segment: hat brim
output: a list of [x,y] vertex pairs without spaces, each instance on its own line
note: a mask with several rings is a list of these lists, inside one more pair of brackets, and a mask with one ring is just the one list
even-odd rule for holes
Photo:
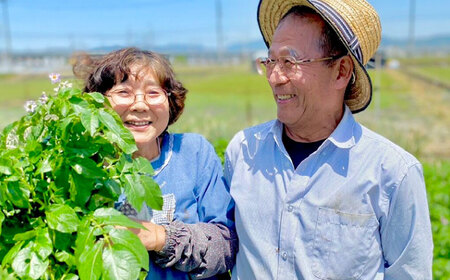
[[368,107],[372,98],[372,85],[370,77],[361,61],[357,59],[355,55],[348,45],[334,22],[328,18],[324,13],[308,0],[285,0],[281,1],[261,0],[258,6],[257,15],[258,25],[264,41],[267,47],[270,48],[274,33],[281,19],[292,7],[299,6],[306,6],[311,8],[317,12],[334,30],[343,44],[347,49],[353,61],[354,67],[355,81],[350,85],[350,89],[345,96],[345,103],[354,114],[362,111]]

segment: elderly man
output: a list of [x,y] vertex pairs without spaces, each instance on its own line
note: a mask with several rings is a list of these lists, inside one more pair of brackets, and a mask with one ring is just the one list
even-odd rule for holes
[[372,92],[370,78],[364,67],[379,46],[381,29],[378,15],[365,0],[260,0],[258,11],[258,23],[268,49],[268,57],[258,60],[270,84],[277,107],[277,120],[246,129],[236,134],[228,146],[226,154],[225,176],[236,204],[235,214],[237,231],[240,241],[237,263],[231,275],[234,279],[430,279],[433,247],[425,187],[421,165],[414,157],[393,143],[356,122],[352,114],[364,110],[370,102]]

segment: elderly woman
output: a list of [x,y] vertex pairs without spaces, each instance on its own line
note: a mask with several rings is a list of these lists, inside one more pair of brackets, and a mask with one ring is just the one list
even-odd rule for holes
[[222,179],[222,166],[211,144],[202,136],[190,133],[174,134],[167,132],[168,127],[178,119],[182,112],[187,91],[177,79],[167,60],[158,54],[133,48],[126,48],[98,58],[87,57],[78,60],[74,67],[75,75],[85,79],[85,92],[100,92],[108,98],[113,109],[118,113],[124,124],[133,134],[138,150],[134,155],[148,158],[155,172],[154,179],[161,188],[164,202],[162,212],[145,207],[139,213],[131,207],[123,195],[119,200],[118,209],[127,215],[139,220],[148,230],[133,230],[150,253],[150,269],[147,279],[183,279],[200,278],[217,279],[233,266],[237,247],[237,240],[232,219],[233,203]]

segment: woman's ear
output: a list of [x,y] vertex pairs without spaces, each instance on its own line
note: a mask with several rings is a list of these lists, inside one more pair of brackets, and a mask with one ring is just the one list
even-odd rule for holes
[[348,84],[352,78],[353,70],[354,68],[353,61],[350,56],[351,55],[346,55],[339,59],[337,63],[336,64],[336,89],[346,89]]

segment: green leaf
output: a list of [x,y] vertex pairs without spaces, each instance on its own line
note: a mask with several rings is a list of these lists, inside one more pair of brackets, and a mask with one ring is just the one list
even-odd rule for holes
[[94,246],[95,239],[94,232],[95,228],[91,226],[90,217],[91,216],[85,216],[82,220],[79,227],[77,234],[77,237],[75,243],[75,258],[78,259],[85,250],[86,248],[90,248]]
[[16,257],[18,253],[21,249],[24,243],[26,243],[23,241],[19,241],[21,242],[17,242],[8,252],[4,257],[2,261],[2,266],[5,267],[7,263],[8,264],[11,263]]
[[72,96],[69,100],[73,107],[75,112],[79,114],[80,114],[88,110],[89,110],[89,103],[81,97],[79,96]]
[[93,93],[88,93],[88,95],[92,97],[97,103],[103,104],[105,102],[105,98],[103,94],[96,92],[91,92]]
[[161,210],[163,205],[163,202],[161,190],[159,186],[152,178],[144,175],[139,177],[142,183],[142,185],[145,190],[145,194],[144,198],[147,205],[153,209],[157,210]]
[[75,155],[82,158],[88,158],[98,153],[100,146],[95,143],[83,141],[80,140],[74,143],[70,143],[76,145],[74,146],[67,146],[63,149],[65,153]]
[[28,276],[33,279],[38,279],[43,275],[49,264],[49,260],[44,261],[34,252],[28,247],[21,249],[12,263],[12,267],[15,272],[19,276],[23,278],[26,276]]
[[100,208],[96,210],[95,209],[94,216],[98,222],[106,225],[125,226],[123,227],[136,228],[145,229],[145,227],[138,223],[131,220],[120,212],[112,208]]
[[102,109],[100,109],[99,112],[99,119],[110,131],[119,136],[120,136],[121,130],[121,129],[118,123],[111,114]]
[[12,164],[11,160],[3,158],[0,158],[0,173],[7,175],[11,175],[12,174],[12,170],[11,168]]
[[77,203],[77,205],[82,206],[88,201],[91,196],[91,194],[94,189],[94,180],[85,177],[77,174],[78,173],[72,172],[70,173],[69,182],[71,186],[70,189],[70,193],[71,199]]
[[83,158],[75,157],[70,160],[70,164],[73,169],[77,173],[87,178],[95,179],[96,178],[100,178],[104,177],[104,170],[101,168],[97,166],[96,162],[89,158]]
[[91,136],[95,136],[94,135],[97,130],[99,126],[99,122],[98,115],[97,111],[88,110],[81,112],[81,121],[86,130],[88,131]]
[[54,254],[56,259],[60,262],[63,262],[70,266],[76,266],[76,261],[74,256],[66,251],[59,251]]
[[13,239],[15,241],[28,240],[36,236],[37,233],[35,229],[21,233],[16,234]]
[[138,279],[140,272],[140,265],[138,260],[136,256],[124,247],[120,245],[115,244],[111,247],[104,248],[103,257],[103,264],[104,272],[103,279],[109,279],[113,280],[120,279]]
[[126,138],[123,137],[127,134],[123,134],[121,135],[110,131],[106,131],[105,133],[105,137],[110,141],[118,145],[120,149],[122,149],[125,153],[130,154],[134,153],[137,149],[136,145],[132,142],[126,141]]
[[32,279],[38,279],[43,275],[47,268],[49,264],[49,260],[42,260],[35,252],[31,252],[31,259],[29,265],[30,266],[29,275]]
[[69,275],[68,273],[64,279],[65,280],[77,280],[80,278],[76,275],[71,273]]
[[123,173],[127,173],[132,167],[133,169],[133,160],[130,154],[128,154],[122,153],[122,155],[120,157],[118,164],[116,165],[118,170]]
[[[2,229],[2,225],[5,218],[5,217],[2,211],[0,209],[0,237],[1,235]],[[0,195],[1,197],[1,192]]]
[[[105,240],[101,239],[91,247],[86,247],[84,251],[81,254],[77,262],[77,267],[79,274],[81,280],[95,280],[99,279],[102,273],[103,262],[102,261],[102,250],[104,246],[104,241]],[[116,278],[119,279],[133,279],[131,278]]]
[[52,159],[52,154],[49,154],[44,158],[43,159],[41,155],[41,161],[38,163],[36,173],[35,171],[35,175],[52,171],[51,163]]
[[135,169],[135,172],[149,175],[153,175],[153,173],[154,171],[150,162],[148,159],[141,157],[139,157],[133,160],[133,165]]
[[99,194],[112,199],[117,200],[121,193],[121,191],[120,184],[114,179],[109,179],[104,182],[104,186],[99,190]]
[[27,247],[20,250],[14,259],[12,263],[12,267],[15,272],[18,276],[23,277],[29,273],[29,261],[31,258],[31,248]]
[[123,184],[124,188],[124,192],[126,196],[128,201],[133,207],[139,211],[140,211],[143,205],[143,203],[145,199],[146,192],[140,180],[140,176],[136,174],[126,174],[120,178]]
[[78,224],[79,224],[79,220],[77,216],[75,211],[68,205],[55,204],[50,206],[48,211],[45,212],[47,220],[49,227],[55,230],[66,233],[71,233],[77,230]]
[[52,240],[50,238],[49,231],[48,233],[48,228],[42,228],[37,231],[37,233],[35,241],[34,250],[41,258],[45,260],[52,252],[53,250]]
[[14,276],[15,275],[9,274],[7,270],[2,268],[1,266],[0,269],[0,279],[5,280],[17,280],[19,279]]
[[16,181],[12,182],[8,182],[7,187],[6,193],[11,202],[16,206],[20,208],[26,208],[30,207],[29,201],[30,191],[24,183],[25,182],[19,181]]
[[148,271],[149,259],[148,252],[140,240],[135,234],[128,230],[122,229],[114,229],[109,232],[109,235],[114,244],[118,244],[122,245],[126,248],[136,256],[140,266]]
[[76,236],[77,235],[73,235],[70,233],[65,233],[55,230],[49,229],[49,232],[52,240],[54,240],[53,246],[54,245],[54,250],[64,250],[68,251],[72,247],[74,242],[75,242]]

